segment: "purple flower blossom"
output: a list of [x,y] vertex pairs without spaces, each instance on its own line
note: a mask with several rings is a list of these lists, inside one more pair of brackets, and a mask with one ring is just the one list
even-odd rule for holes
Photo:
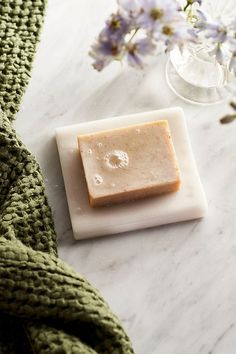
[[227,41],[228,35],[227,27],[221,23],[220,22],[218,23],[208,23],[205,28],[206,32],[205,34],[207,38],[211,38],[212,39],[216,42],[219,43],[223,43]]
[[109,64],[113,60],[118,60],[121,55],[122,57],[122,53],[124,48],[124,40],[122,39],[119,41],[115,41],[110,38],[107,38],[99,36],[98,40],[97,41],[91,48],[90,55],[94,60],[93,66],[96,70],[100,71]]
[[236,75],[236,20],[230,23],[225,23],[220,19],[213,19],[206,13],[200,10],[197,11],[199,19],[196,25],[200,32],[203,37],[208,40],[209,55],[214,56],[219,64],[223,65],[228,66],[229,70]]
[[193,41],[195,38],[195,33],[192,27],[188,24],[183,16],[179,13],[178,14],[171,22],[164,22],[159,24],[158,29],[154,34],[154,38],[155,37],[157,41],[163,41],[166,46],[167,50],[172,50],[174,46],[178,45],[179,46],[181,47],[187,41]]
[[216,21],[212,20],[206,13],[200,10],[197,10],[197,15],[198,13],[199,19],[195,25],[200,31],[204,31],[205,38],[209,38],[214,40],[214,42],[219,43],[224,43],[228,38],[228,29],[226,25],[221,21],[220,20]]
[[143,60],[144,58],[145,57],[153,52],[155,48],[155,45],[152,40],[148,37],[140,39],[134,42],[128,42],[126,46],[127,59],[129,64],[134,67],[136,67],[143,68],[144,64]]
[[93,66],[96,70],[101,71],[105,67],[113,60],[118,60],[122,55],[124,48],[124,38],[127,33],[131,30],[131,26],[127,19],[122,16],[118,11],[116,14],[112,14],[106,22],[106,26],[101,32],[95,44],[91,48],[90,55],[94,60]]
[[[202,3],[202,0],[118,0],[118,11],[107,20],[104,28],[100,33],[96,42],[91,48],[90,56],[94,59],[93,67],[99,71],[108,65],[112,60],[121,60],[125,58],[131,66],[143,68],[144,64],[144,60],[146,56],[153,53],[158,44],[164,44],[167,51],[172,50],[176,45],[181,48],[187,41],[193,41],[198,43],[205,42],[209,54],[215,57],[218,62],[223,65],[227,65],[232,72],[236,75],[236,20],[231,23],[224,23],[219,19],[212,19],[209,15],[198,8]],[[191,11],[186,11],[191,6]]]
[[100,34],[100,38],[108,38],[113,41],[116,41],[121,39],[126,34],[131,30],[131,26],[128,20],[124,17],[118,12],[119,13],[114,14],[113,13],[107,21],[106,20],[106,25],[105,27]]
[[143,28],[149,30],[147,31],[153,32],[159,28],[160,24],[167,23],[171,22],[179,15],[177,2],[174,0],[140,0],[141,10],[139,17],[138,15],[137,21],[138,25]]

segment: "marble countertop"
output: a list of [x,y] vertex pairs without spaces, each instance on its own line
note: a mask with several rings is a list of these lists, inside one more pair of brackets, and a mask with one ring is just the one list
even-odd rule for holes
[[[121,320],[132,341],[136,354],[235,354],[236,348],[236,177],[236,153],[235,144],[236,124],[220,126],[218,119],[229,111],[228,103],[206,107],[190,105],[177,98],[167,86],[164,75],[165,57],[153,58],[145,70],[141,71],[113,64],[100,74],[91,69],[91,62],[87,54],[90,45],[105,19],[115,6],[115,0],[85,0],[49,0],[48,12],[37,55],[31,81],[24,98],[15,126],[25,143],[37,157],[45,176],[48,195],[53,211],[58,238],[60,256],[98,288]],[[55,127],[124,114],[162,108],[180,105],[184,109],[194,152],[209,204],[208,216],[201,220],[169,225],[115,236],[78,242],[73,239],[66,198],[55,140]]]

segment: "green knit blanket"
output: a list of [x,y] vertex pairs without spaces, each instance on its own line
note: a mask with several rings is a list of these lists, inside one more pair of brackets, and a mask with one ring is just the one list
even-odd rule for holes
[[0,353],[74,353],[85,354],[90,353],[129,354],[133,353],[130,342],[121,325],[97,291],[81,276],[76,273],[57,257],[56,237],[50,208],[47,201],[41,171],[35,159],[18,138],[12,126],[13,121],[29,79],[34,54],[44,16],[45,0],[0,0],[0,104],[2,111],[0,115]]

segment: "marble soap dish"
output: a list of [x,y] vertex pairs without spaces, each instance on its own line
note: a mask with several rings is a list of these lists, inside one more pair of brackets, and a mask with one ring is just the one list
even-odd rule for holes
[[[195,163],[189,139],[184,114],[182,108],[167,109],[147,112],[77,124],[70,126],[61,127],[56,130],[56,138],[62,169],[70,214],[73,231],[75,239],[83,239],[113,234],[171,223],[199,218],[203,217],[206,213],[207,209],[207,203]],[[88,134],[105,130],[124,127],[137,124],[156,121],[157,120],[168,120],[173,142],[179,165],[181,176],[182,185],[178,192],[157,196],[147,198],[127,203],[104,207],[92,208],[89,203],[88,193],[81,160],[79,153],[77,139],[78,135]]]

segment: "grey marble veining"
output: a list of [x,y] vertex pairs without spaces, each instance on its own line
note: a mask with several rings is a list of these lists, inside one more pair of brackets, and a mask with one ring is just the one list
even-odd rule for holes
[[[101,73],[93,71],[87,54],[89,46],[101,27],[106,17],[116,5],[114,1],[102,0],[95,2],[91,0],[49,0],[48,11],[31,81],[23,101],[15,126],[24,141],[38,158],[45,176],[48,194],[53,211],[58,238],[60,256],[93,283],[102,293],[121,320],[132,340],[136,354],[236,354],[236,181],[236,152],[235,145],[236,124],[220,126],[217,119],[229,111],[227,103],[208,107],[194,106],[183,102],[174,96],[167,86],[164,78],[165,57],[153,58],[144,72],[114,64]],[[55,128],[63,125],[113,116],[162,108],[181,105],[185,111],[193,148],[199,170],[209,203],[208,216],[202,220],[182,223],[88,241],[76,242],[73,238],[55,140]]]

